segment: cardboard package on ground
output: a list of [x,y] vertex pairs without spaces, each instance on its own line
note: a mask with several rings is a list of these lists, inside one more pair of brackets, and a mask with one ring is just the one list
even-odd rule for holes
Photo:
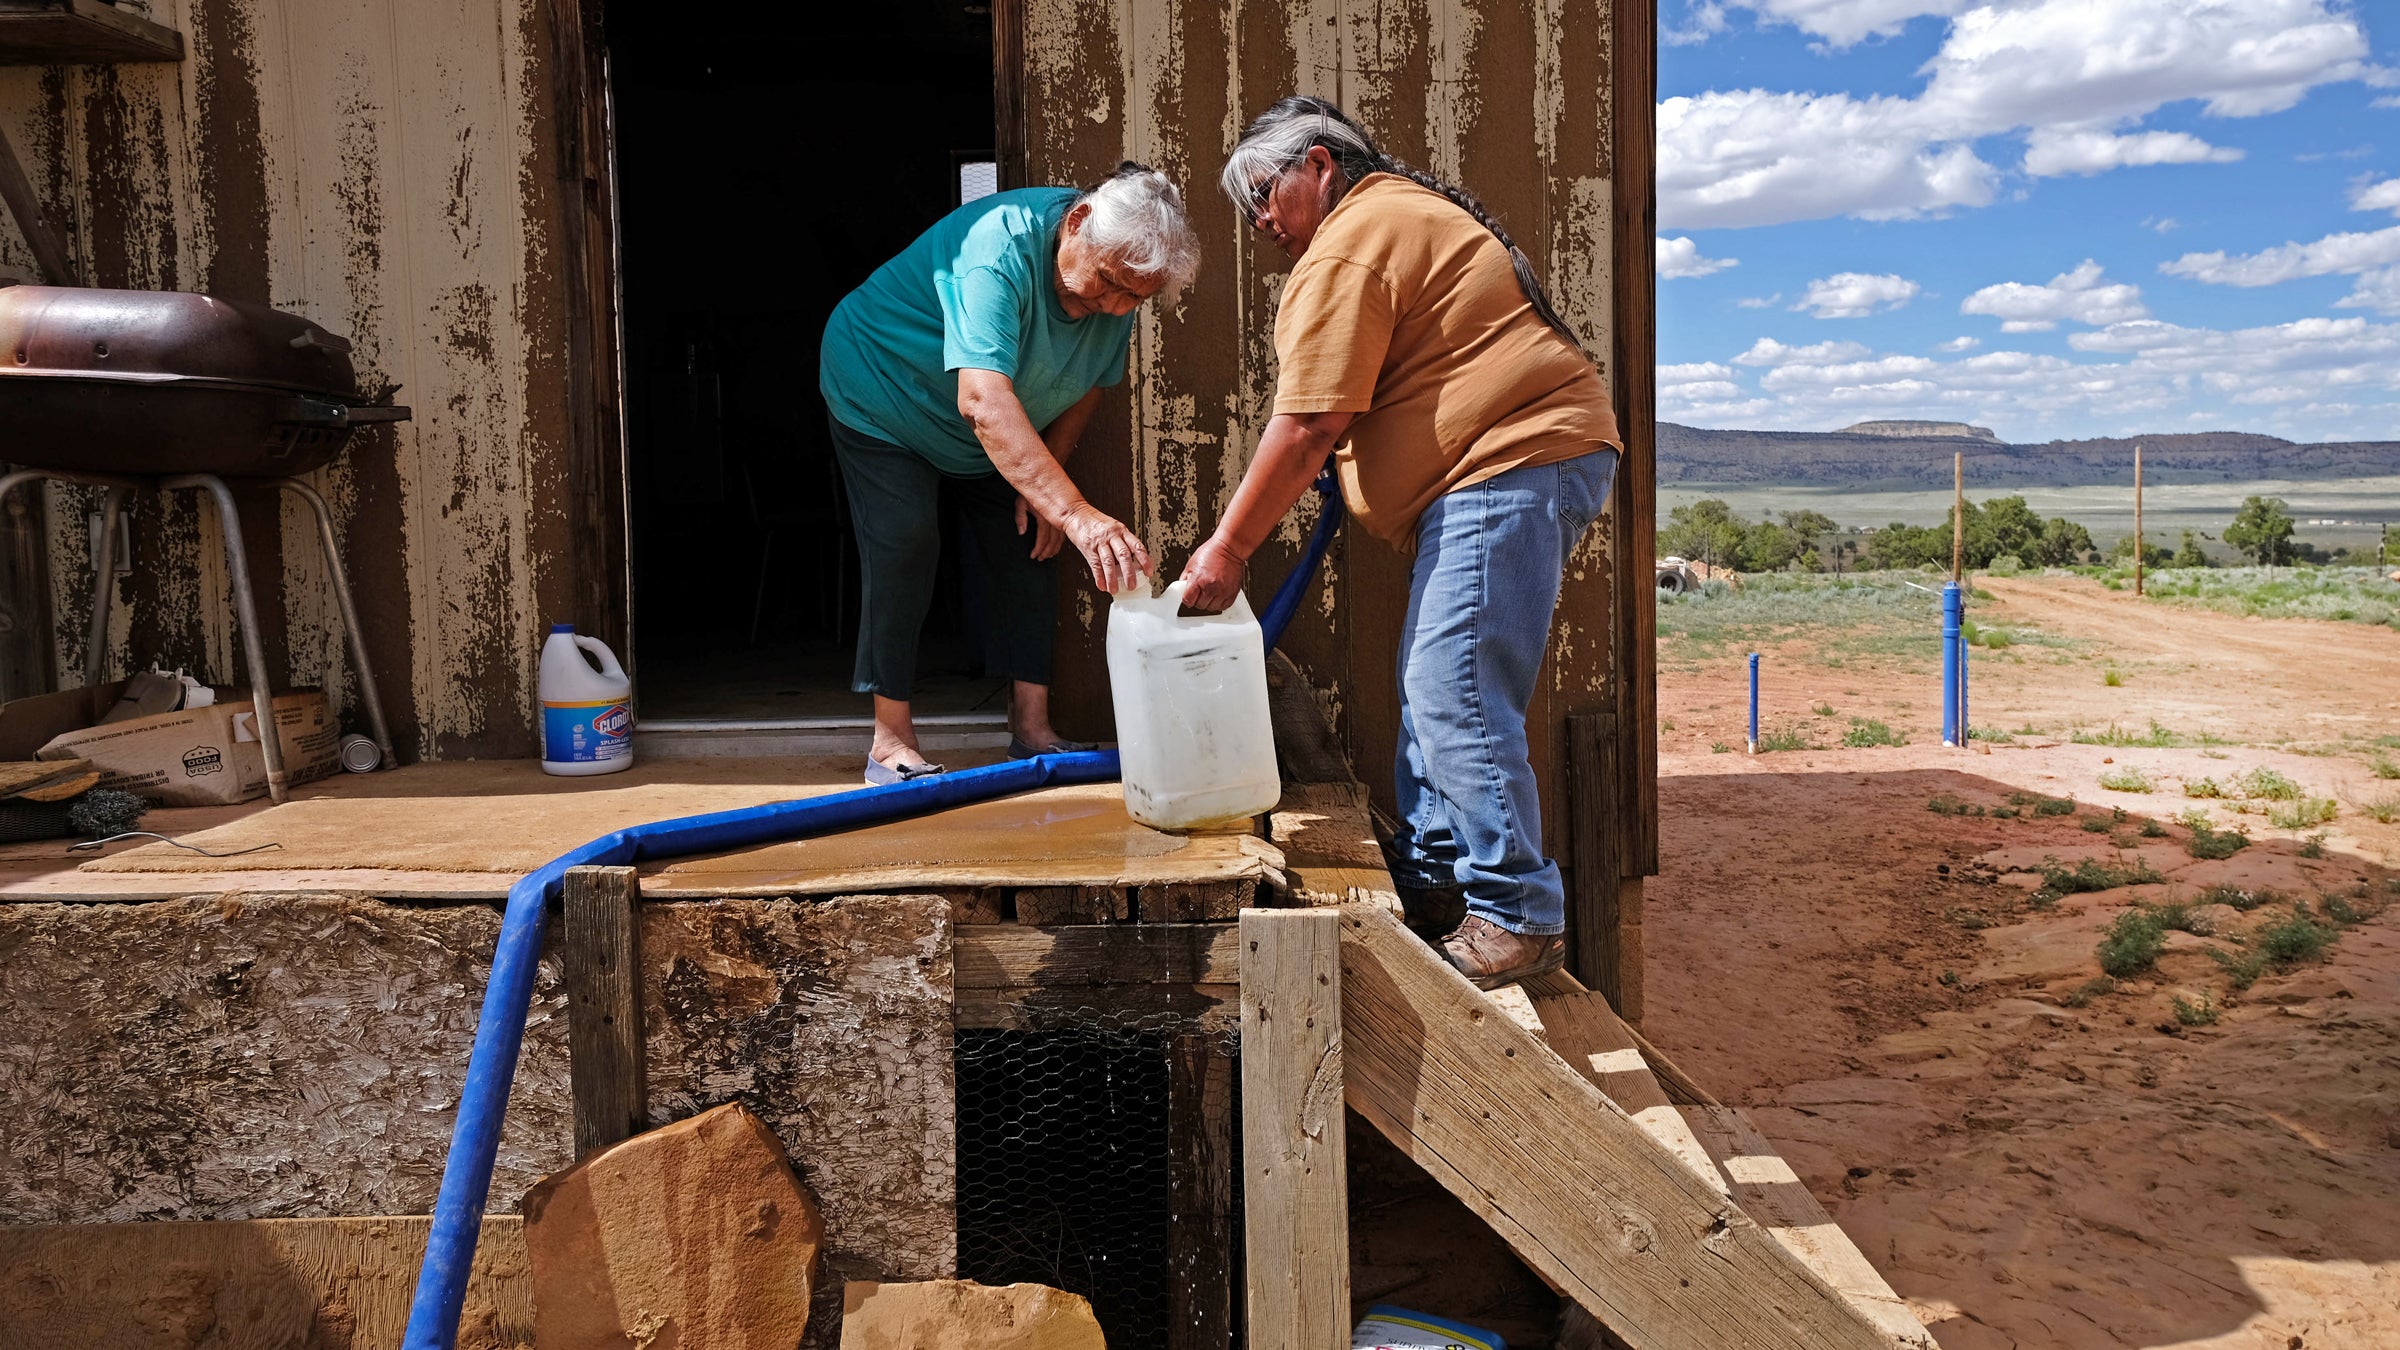
[[[97,725],[91,723],[94,704],[104,711],[121,693],[121,684],[96,691],[74,690],[11,701],[0,709],[0,740],[12,740],[33,728],[52,733],[32,753],[41,760],[85,759],[102,774],[99,786],[134,793],[166,807],[237,804],[266,793],[265,763],[248,690],[220,690],[216,704]],[[338,764],[339,727],[321,690],[303,689],[276,695],[273,706],[288,781],[295,785],[329,775]]]

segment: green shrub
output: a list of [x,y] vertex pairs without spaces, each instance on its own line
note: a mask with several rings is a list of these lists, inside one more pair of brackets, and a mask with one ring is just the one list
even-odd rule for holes
[[2223,787],[2211,777],[2204,776],[2196,779],[2186,779],[2183,783],[2183,793],[2188,799],[2221,799],[2227,795]]
[[2138,767],[2128,765],[2105,770],[2098,776],[2101,787],[2111,790],[2140,793],[2152,792],[2154,784],[2149,775]]
[[2102,682],[2107,687],[2120,687],[2123,683],[2123,677],[2119,670],[2112,666],[2104,670]]
[[2218,885],[2204,889],[2197,899],[2200,905],[2224,905],[2245,912],[2283,900],[2281,893],[2269,889],[2250,890],[2229,885]]
[[2163,726],[2155,719],[2150,719],[2146,730],[2139,732],[2128,731],[2113,721],[2106,730],[2094,732],[2077,729],[2070,733],[2071,743],[2138,748],[2179,748],[2189,743],[2186,737]]
[[2053,798],[2039,794],[2017,791],[2010,794],[2007,800],[2013,806],[2030,807],[2034,816],[2041,817],[2074,814],[2077,805],[2072,798]]
[[2389,780],[2400,779],[2400,762],[2396,762],[2387,754],[2378,754],[2369,759],[2369,768],[2376,778]]
[[2221,1011],[2208,993],[2203,992],[2200,1001],[2196,1004],[2189,1002],[2180,995],[2173,996],[2172,1001],[2175,1018],[2181,1026],[2201,1026],[2213,1024],[2219,1020]]
[[2016,738],[2015,734],[2002,729],[1981,727],[1970,727],[1968,731],[1968,739],[1972,741],[1981,741],[1993,744],[2004,744],[2013,743]]
[[2338,815],[2334,799],[2321,797],[2302,797],[2273,807],[2268,810],[2269,825],[2277,829],[2298,830],[2332,821]]
[[1895,732],[1885,723],[1878,720],[1852,717],[1850,728],[1843,738],[1843,745],[1852,748],[1866,748],[1906,745],[1905,738]]
[[2233,785],[2242,797],[2250,799],[2290,801],[2299,799],[2304,792],[2295,781],[2275,770],[2261,766],[2236,779]]
[[2108,890],[2125,886],[2156,883],[2163,880],[2163,876],[2139,856],[2113,866],[2092,858],[2080,859],[2071,866],[2052,856],[2046,856],[2037,869],[2047,887],[2063,895]]
[[2329,833],[2320,831],[2305,836],[2298,845],[2298,853],[2302,858],[2321,859],[2324,855],[2324,846]]
[[2168,832],[2164,826],[2155,819],[2145,818],[2142,822],[2138,832],[2139,837],[2147,839],[2167,837]]
[[2238,830],[2218,831],[2205,823],[2191,825],[2192,833],[2186,844],[2187,852],[2197,860],[2221,860],[2230,857],[2251,842],[2246,834]]
[[1711,754],[1721,754],[1730,753],[1731,747],[1725,742],[1720,741],[1711,743]]
[[2012,806],[1993,807],[1990,812],[1991,817],[2012,819],[2017,818],[2020,814],[2019,808]]
[[1942,793],[1929,800],[1927,809],[1935,814],[1950,816],[1979,816],[1987,814],[1985,807],[1968,803],[1948,793]]
[[2305,904],[2296,902],[2285,917],[2265,925],[2252,934],[2251,946],[2277,966],[2290,966],[2318,958],[2338,940],[2339,930],[2335,925],[2319,923],[2309,913]]
[[2149,969],[2163,949],[2165,929],[2154,913],[2138,907],[2120,913],[2111,924],[2096,950],[2101,969],[2112,978],[2122,979]]
[[2100,815],[2088,815],[2080,818],[2079,825],[2086,833],[2105,833],[2111,829],[2111,822],[2108,817]]
[[1805,729],[1795,724],[1784,729],[1762,731],[1758,746],[1760,752],[1783,752],[1813,750],[1819,748],[1808,739]]
[[2380,823],[2389,824],[2400,819],[2400,795],[2388,794],[2357,804],[2360,811]]
[[1828,718],[1834,716],[1835,710],[1828,703],[1820,701],[1812,704],[1812,713],[1821,718]]

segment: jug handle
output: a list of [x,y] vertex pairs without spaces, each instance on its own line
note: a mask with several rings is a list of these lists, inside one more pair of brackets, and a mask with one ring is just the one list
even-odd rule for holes
[[575,635],[574,642],[580,650],[596,658],[602,674],[610,678],[626,678],[625,673],[610,648],[600,640],[582,635]]

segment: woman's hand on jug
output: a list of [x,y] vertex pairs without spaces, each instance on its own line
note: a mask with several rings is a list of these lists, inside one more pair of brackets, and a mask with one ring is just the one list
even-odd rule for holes
[[1238,556],[1219,536],[1213,536],[1194,552],[1182,575],[1184,586],[1182,608],[1195,613],[1216,614],[1230,606],[1241,593],[1246,573],[1246,560]]
[[1100,590],[1111,594],[1136,588],[1151,571],[1150,558],[1140,541],[1125,525],[1086,503],[1069,513],[1061,524],[1068,539],[1084,557]]

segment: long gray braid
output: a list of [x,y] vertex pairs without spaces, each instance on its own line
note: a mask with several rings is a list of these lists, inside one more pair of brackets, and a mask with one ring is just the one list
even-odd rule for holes
[[1278,101],[1250,123],[1228,160],[1219,185],[1243,212],[1253,212],[1258,186],[1305,158],[1309,148],[1325,147],[1350,185],[1371,173],[1382,172],[1404,177],[1447,198],[1494,235],[1508,253],[1519,287],[1537,316],[1579,352],[1584,352],[1580,338],[1556,310],[1528,257],[1489,210],[1470,191],[1381,151],[1364,129],[1335,104],[1316,96],[1294,95]]

